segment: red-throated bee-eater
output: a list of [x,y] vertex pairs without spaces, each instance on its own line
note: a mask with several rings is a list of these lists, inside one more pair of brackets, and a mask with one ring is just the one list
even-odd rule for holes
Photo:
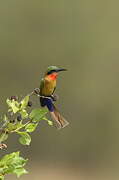
[[49,66],[45,74],[43,79],[41,80],[40,89],[40,103],[42,107],[47,107],[51,115],[52,120],[54,121],[57,128],[59,129],[63,128],[69,124],[65,119],[59,112],[54,104],[54,95],[53,95],[56,88],[56,83],[57,77],[59,72],[64,71],[66,71],[66,69],[55,67],[57,66]]

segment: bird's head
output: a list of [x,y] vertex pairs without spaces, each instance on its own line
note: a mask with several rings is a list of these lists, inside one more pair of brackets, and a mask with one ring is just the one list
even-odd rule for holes
[[45,74],[47,76],[48,76],[52,79],[56,79],[57,76],[59,72],[63,71],[67,71],[67,69],[61,68],[54,66],[49,66],[47,69],[47,70]]

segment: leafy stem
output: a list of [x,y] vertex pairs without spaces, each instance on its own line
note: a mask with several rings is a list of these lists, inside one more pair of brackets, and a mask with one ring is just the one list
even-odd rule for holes
[[[36,129],[39,124],[41,120],[43,120],[47,121],[48,125],[53,126],[52,121],[48,120],[46,116],[46,115],[48,111],[46,108],[31,108],[32,104],[30,101],[30,97],[35,94],[35,95],[40,96],[39,93],[38,88],[26,96],[20,101],[18,101],[18,97],[14,96],[12,96],[6,100],[7,106],[8,106],[8,110],[6,114],[5,113],[1,121],[0,136],[0,149],[6,148],[7,146],[8,145],[2,143],[7,140],[9,136],[9,134],[11,134],[15,133],[19,135],[19,142],[23,145],[30,145],[31,141],[31,133]],[[19,156],[19,152],[13,152],[13,153],[6,155],[0,160],[0,180],[4,180],[4,175],[11,173],[13,173],[17,175],[17,177],[21,176],[22,174],[26,174],[27,172],[24,168],[24,166],[26,163],[28,161]]]

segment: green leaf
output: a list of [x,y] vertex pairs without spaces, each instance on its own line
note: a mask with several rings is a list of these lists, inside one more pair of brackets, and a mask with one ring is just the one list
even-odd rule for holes
[[4,156],[0,162],[0,166],[3,166],[3,164],[8,166],[9,164],[11,168],[12,165],[12,169],[14,166],[15,168],[19,168],[24,166],[27,160],[26,160],[23,158],[19,156],[19,152],[15,152]]
[[26,119],[28,116],[28,114],[26,110],[24,109],[23,109],[19,112],[21,115],[22,119]]
[[47,121],[48,125],[53,126],[53,122],[50,120]]
[[5,155],[0,161],[0,179],[2,176],[1,174],[6,174],[4,175],[11,173],[13,173],[17,175],[17,177],[22,176],[20,175],[25,174],[28,172],[22,167],[24,167],[27,161],[28,160],[26,160],[23,158],[19,156],[19,152],[13,152],[13,153]]
[[6,140],[7,140],[8,136],[8,134],[4,133],[3,132],[0,136],[0,143]]
[[0,175],[3,173],[4,167],[0,167]]
[[33,132],[36,128],[38,124],[39,123],[33,124],[35,123],[29,123],[25,128],[26,132]]
[[29,99],[29,96],[25,96],[25,98],[21,101],[20,105],[21,103],[21,109],[25,109],[27,107]]
[[29,116],[29,118],[33,120],[33,122],[36,122],[42,120],[45,115],[47,114],[48,110],[45,108],[41,108],[43,109],[36,109],[32,110],[32,111]]
[[10,108],[9,111],[13,111],[13,113],[15,113],[19,111],[19,103],[17,101],[8,99],[7,98],[6,102]]
[[29,172],[27,171],[23,168],[18,168],[13,171],[17,176],[19,178],[21,175],[26,174]]
[[15,125],[12,123],[8,123],[7,127],[8,131],[11,131],[16,129]]
[[0,167],[4,165],[2,164],[7,164],[5,165],[9,164],[12,164],[14,160],[15,157],[19,157],[19,152],[13,152],[13,153],[5,155],[0,161]]
[[30,145],[31,139],[30,135],[26,132],[16,132],[20,135],[22,136],[19,138],[19,142],[24,145]]
[[0,180],[4,180],[4,176],[2,175],[0,175]]
[[53,122],[50,120],[49,120],[45,117],[44,116],[43,120],[47,121],[48,125],[53,126]]
[[18,124],[8,123],[7,128],[8,131],[13,131],[20,128],[24,127],[24,125],[20,122],[16,123]]

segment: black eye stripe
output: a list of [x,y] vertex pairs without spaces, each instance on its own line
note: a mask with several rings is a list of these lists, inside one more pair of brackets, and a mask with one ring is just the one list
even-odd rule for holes
[[56,70],[52,70],[48,72],[47,75],[49,75],[53,73],[54,72],[56,72]]

